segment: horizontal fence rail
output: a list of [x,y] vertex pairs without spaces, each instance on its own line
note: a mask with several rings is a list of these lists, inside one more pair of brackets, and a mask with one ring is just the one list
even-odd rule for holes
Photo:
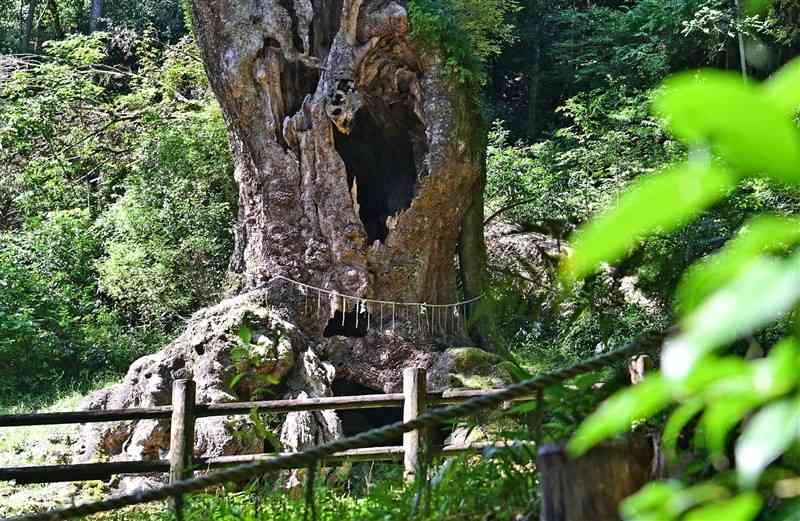
[[[154,460],[152,461],[135,461],[62,465],[52,465],[0,468],[0,481],[14,481],[19,485],[42,483],[70,482],[94,480],[105,480],[116,474],[136,474],[169,473],[171,463],[167,460]],[[387,446],[343,451],[323,458],[324,463],[362,462],[369,461],[401,461],[405,452],[403,446]],[[193,470],[199,471],[273,459],[286,456],[291,453],[265,453],[260,454],[221,456],[209,458],[195,458]],[[480,453],[489,448],[502,448],[512,446],[506,443],[482,442],[446,446],[432,452],[433,455],[446,457],[469,453]]]
[[[6,415],[0,416],[0,427],[14,427],[143,420],[170,420],[172,435],[168,460],[132,461],[0,468],[0,481],[14,481],[19,484],[66,482],[110,479],[113,475],[132,474],[170,473],[170,482],[189,476],[195,471],[268,460],[287,455],[287,453],[271,453],[198,458],[193,455],[194,422],[199,418],[251,414],[254,410],[260,413],[286,413],[304,411],[337,410],[354,410],[380,408],[406,408],[405,420],[412,420],[431,406],[437,406],[461,403],[476,397],[491,396],[503,390],[456,389],[429,393],[425,388],[426,372],[422,369],[412,368],[404,371],[404,393],[373,394],[368,395],[204,404],[194,403],[194,381],[177,380],[173,387],[172,405],[114,410],[98,410]],[[322,459],[328,464],[349,461],[405,461],[407,476],[411,479],[416,472],[423,445],[420,430],[404,437],[404,446],[358,448],[333,454]],[[479,453],[490,447],[505,447],[504,443],[482,443],[467,445],[451,445],[432,450],[432,454],[449,456],[466,453]],[[536,398],[532,395],[515,398],[509,402],[529,401]],[[410,399],[418,405],[409,410],[406,406]]]
[[[312,398],[292,400],[282,400],[204,404],[196,404],[194,408],[196,418],[249,414],[255,409],[261,413],[285,413],[303,411],[336,410],[350,410],[393,407],[400,408],[404,403],[404,395],[399,393],[352,396]],[[171,405],[145,408],[58,412],[26,414],[0,415],[0,428],[10,427],[94,423],[156,419],[166,419],[171,417],[173,409]],[[488,390],[457,389],[448,391],[427,393],[426,402],[430,405],[446,405],[459,403],[478,396],[489,396],[498,391]],[[535,396],[527,396],[510,400],[516,402],[533,400]]]
[[36,426],[85,423],[95,423],[115,421],[122,421],[169,418],[172,413],[172,406],[162,406],[158,407],[115,410],[78,411],[6,415],[0,416],[0,427]]

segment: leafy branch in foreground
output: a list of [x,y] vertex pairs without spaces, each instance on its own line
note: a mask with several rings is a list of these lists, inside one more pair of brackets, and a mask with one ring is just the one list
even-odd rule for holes
[[[800,449],[800,345],[796,331],[769,348],[767,357],[748,360],[725,351],[783,317],[792,317],[800,299],[800,225],[796,217],[762,215],[749,220],[722,249],[688,269],[677,290],[676,308],[680,331],[665,343],[662,358],[662,373],[649,376],[644,383],[614,395],[580,426],[569,446],[574,455],[582,454],[601,440],[628,430],[634,422],[654,416],[676,403],[665,425],[663,444],[672,462],[709,461],[702,478],[685,471],[683,482],[652,483],[621,506],[625,520],[751,520],[761,513],[765,498],[772,498],[790,482],[800,481],[800,466],[795,455]],[[562,277],[568,284],[591,275],[605,263],[620,261],[649,236],[676,230],[709,210],[747,178],[762,177],[791,186],[800,186],[800,133],[793,118],[800,107],[800,61],[792,62],[764,84],[744,83],[736,74],[707,70],[679,74],[666,81],[654,103],[654,112],[665,120],[673,134],[694,150],[689,161],[638,181],[620,197],[618,204],[576,232],[574,255],[562,266]],[[678,439],[693,432],[690,454],[678,455]],[[731,452],[728,442],[738,432]],[[726,470],[734,463],[735,473]]]

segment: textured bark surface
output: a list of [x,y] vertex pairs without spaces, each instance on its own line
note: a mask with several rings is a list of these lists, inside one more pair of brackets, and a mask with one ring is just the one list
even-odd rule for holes
[[[117,407],[169,403],[169,383],[176,378],[195,378],[201,402],[246,399],[253,388],[245,379],[233,391],[228,385],[238,369],[230,354],[243,321],[256,326],[269,361],[266,367],[251,367],[253,374],[275,373],[274,393],[287,397],[331,395],[334,380],[342,379],[381,392],[399,391],[404,367],[428,367],[431,387],[448,386],[454,362],[444,348],[470,344],[465,331],[421,330],[417,314],[381,315],[371,308],[369,330],[354,328],[357,313],[327,299],[304,293],[275,274],[354,297],[436,304],[456,302],[459,284],[469,296],[481,290],[485,257],[481,225],[485,128],[470,98],[446,79],[438,56],[422,52],[410,39],[405,1],[379,0],[193,0],[195,24],[206,70],[228,125],[239,193],[236,245],[230,264],[229,300],[194,316],[185,334],[162,352],[135,363],[121,385],[90,397],[88,407]],[[84,458],[93,458],[98,446],[113,454],[144,455],[164,451],[165,425],[108,426],[85,435]],[[335,413],[290,413],[280,435],[287,448],[298,449],[341,435],[342,425]],[[221,419],[198,424],[198,450],[208,455],[256,450],[229,435],[231,422]]]
[[657,468],[656,454],[653,449],[653,439],[633,434],[630,438],[606,442],[597,446],[580,458],[571,459],[562,444],[547,444],[538,451],[537,468],[541,471],[540,491],[542,502],[539,521],[616,521],[621,519],[618,510],[620,503],[656,477],[654,473]]

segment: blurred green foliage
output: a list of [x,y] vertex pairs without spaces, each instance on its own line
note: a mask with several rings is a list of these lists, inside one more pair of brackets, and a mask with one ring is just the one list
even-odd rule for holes
[[[677,292],[680,330],[666,342],[662,356],[662,374],[651,375],[642,383],[612,397],[578,429],[569,446],[578,455],[606,437],[628,430],[634,422],[654,416],[674,402],[679,404],[665,424],[665,446],[674,463],[679,462],[679,439],[685,431],[695,430],[686,455],[698,461],[707,460],[716,472],[695,485],[698,476],[686,475],[688,485],[672,483],[651,485],[625,503],[622,510],[626,519],[755,519],[766,499],[774,497],[776,484],[797,479],[796,451],[800,422],[797,373],[800,368],[800,345],[790,328],[783,339],[771,344],[751,346],[749,361],[727,351],[738,341],[745,340],[783,316],[795,323],[794,313],[800,299],[800,266],[795,248],[796,219],[766,214],[745,222],[737,236],[687,271]],[[641,244],[643,237],[683,226],[715,205],[745,178],[766,178],[792,186],[800,183],[800,131],[793,120],[800,109],[800,62],[794,61],[761,85],[743,81],[739,76],[712,70],[680,74],[665,81],[653,108],[667,122],[672,132],[689,146],[699,149],[685,164],[639,179],[614,205],[576,232],[575,252],[561,268],[566,285],[593,272],[606,262],[618,262]],[[756,352],[768,350],[766,358],[758,358]],[[735,475],[727,470],[733,463]],[[695,417],[700,421],[688,428]]]

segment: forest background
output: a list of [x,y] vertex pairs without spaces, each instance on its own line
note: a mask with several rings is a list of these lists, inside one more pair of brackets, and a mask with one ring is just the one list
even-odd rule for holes
[[[0,410],[15,411],[45,407],[72,393],[81,394],[120,377],[135,358],[158,349],[177,335],[190,313],[221,298],[233,241],[236,195],[224,122],[207,82],[183,1],[0,0],[0,373]],[[558,262],[570,252],[571,232],[614,202],[632,181],[685,157],[688,151],[648,109],[663,79],[674,72],[708,66],[740,72],[753,79],[765,79],[800,52],[800,6],[791,0],[777,0],[763,15],[745,15],[729,0],[490,0],[449,0],[439,13],[443,27],[465,27],[466,38],[443,42],[454,56],[463,57],[469,47],[470,59],[458,61],[457,73],[477,85],[485,118],[493,123],[487,157],[486,225],[490,252],[491,285],[489,310],[495,318],[493,335],[521,367],[533,373],[580,360],[623,344],[644,331],[667,328],[674,320],[671,309],[680,276],[689,265],[720,248],[752,216],[767,210],[787,216],[800,212],[800,192],[764,178],[746,179],[733,193],[681,230],[649,237],[621,263],[607,267],[564,293],[557,274]],[[766,346],[779,338],[790,316],[753,337]],[[418,37],[430,37],[421,22]],[[427,0],[411,0],[423,10]]]

